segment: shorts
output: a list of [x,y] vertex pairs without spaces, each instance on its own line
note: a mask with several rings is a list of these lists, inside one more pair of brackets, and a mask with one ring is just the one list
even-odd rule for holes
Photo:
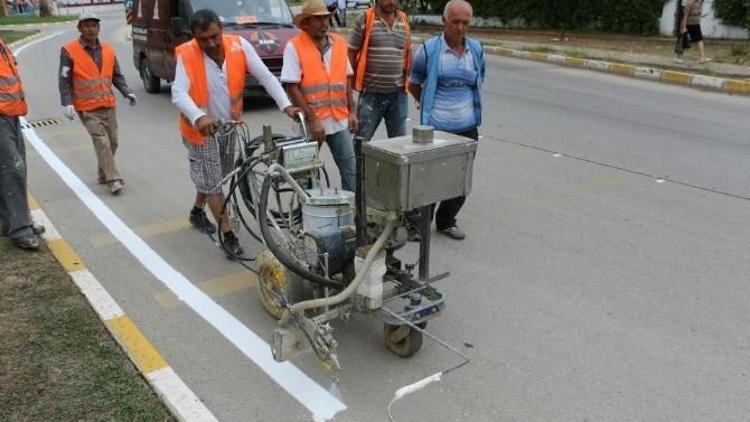
[[218,194],[223,192],[221,184],[223,178],[232,171],[234,167],[235,153],[234,143],[226,139],[219,141],[214,137],[209,137],[203,145],[198,146],[194,145],[183,139],[183,143],[188,150],[189,168],[190,177],[196,188],[197,192],[209,195]]
[[686,28],[688,33],[690,37],[690,42],[692,43],[696,43],[703,40],[703,36],[700,24],[695,24],[697,25],[687,25]]

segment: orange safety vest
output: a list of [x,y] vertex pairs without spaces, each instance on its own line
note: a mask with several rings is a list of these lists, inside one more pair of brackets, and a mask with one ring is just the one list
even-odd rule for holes
[[349,112],[347,94],[347,86],[348,48],[345,39],[336,34],[330,34],[333,42],[330,71],[327,70],[319,49],[311,37],[306,32],[302,32],[290,40],[294,46],[300,62],[302,73],[302,79],[300,83],[301,92],[308,106],[315,112],[317,117],[321,120],[332,117],[337,120],[342,120],[348,118]]
[[[243,94],[247,70],[246,59],[242,46],[240,37],[235,35],[223,35],[225,62],[227,68],[228,88],[231,103],[230,110],[239,118],[243,109]],[[205,110],[209,102],[208,86],[203,53],[195,39],[179,45],[175,51],[177,59],[182,58],[184,67],[190,82],[190,88],[189,95],[198,107]],[[207,140],[197,129],[196,130],[186,116],[180,114],[179,123],[182,136],[193,145],[200,146]]]
[[[364,88],[364,80],[369,46],[375,21],[376,15],[375,7],[370,7],[365,12],[365,19],[363,31],[363,38],[361,47],[357,54],[357,65],[355,71],[355,77],[354,90],[361,92]],[[411,34],[410,27],[407,15],[402,10],[397,10],[397,19],[401,20],[405,29],[404,52],[404,90],[408,89],[408,75],[411,65]]]
[[73,60],[73,73],[72,77],[73,87],[73,104],[77,112],[88,111],[104,108],[115,108],[115,99],[112,89],[112,77],[114,72],[115,58],[114,50],[109,44],[101,43],[102,55],[102,66],[100,70],[94,60],[81,44],[80,40],[76,39],[66,44],[64,48]]
[[4,43],[0,42],[0,55],[3,55],[0,59],[0,115],[15,117],[25,115],[28,111],[22,87],[22,83],[16,66],[14,56]]

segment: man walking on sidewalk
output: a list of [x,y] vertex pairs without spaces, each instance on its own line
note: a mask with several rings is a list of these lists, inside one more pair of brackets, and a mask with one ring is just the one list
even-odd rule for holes
[[79,17],[77,27],[81,35],[67,44],[61,49],[60,60],[59,87],[63,112],[69,120],[73,120],[76,112],[92,139],[98,162],[98,184],[108,184],[110,192],[114,195],[118,194],[123,186],[123,180],[116,166],[114,158],[118,145],[118,127],[115,108],[115,99],[112,89],[112,84],[128,99],[131,106],[136,106],[136,98],[121,72],[112,45],[99,41],[100,19],[91,12],[85,12]]
[[[682,2],[683,12],[681,17],[680,30],[679,36],[689,35],[690,44],[697,44],[699,53],[699,63],[704,64],[712,60],[709,58],[705,57],[704,46],[704,39],[700,25],[703,9],[704,0],[677,0]],[[684,63],[683,55],[679,54],[675,57],[674,62],[680,64]]]
[[225,200],[221,181],[233,169],[235,146],[227,142],[219,142],[214,135],[216,120],[241,120],[246,73],[252,74],[272,97],[281,110],[291,118],[295,118],[299,109],[292,106],[281,85],[261,60],[247,40],[235,35],[225,35],[219,17],[211,10],[203,9],[195,12],[190,22],[193,39],[177,47],[176,52],[177,62],[175,79],[172,86],[172,102],[180,111],[180,130],[190,163],[190,176],[196,188],[196,195],[189,219],[192,225],[205,233],[213,233],[217,229],[207,218],[203,208],[207,203],[223,234],[223,243],[228,256],[235,257],[242,255],[243,251],[236,236],[231,229],[226,213],[221,213]]
[[40,243],[31,219],[28,202],[26,180],[27,172],[24,140],[21,132],[19,118],[27,113],[27,107],[21,81],[13,54],[0,39],[0,236],[10,236],[16,246],[25,249],[34,250],[39,248]]
[[375,6],[367,9],[357,23],[349,39],[349,58],[355,70],[354,90],[361,92],[357,113],[360,124],[358,135],[368,141],[372,138],[380,123],[384,118],[389,138],[406,135],[406,121],[408,114],[408,97],[406,93],[411,52],[411,35],[407,14],[397,9],[398,0],[375,0]]
[[301,13],[294,17],[295,24],[303,31],[289,41],[285,49],[281,79],[286,85],[292,101],[303,110],[312,138],[320,143],[324,141],[328,144],[340,173],[343,189],[353,192],[355,188],[356,166],[351,132],[357,132],[358,122],[352,94],[351,79],[353,71],[349,62],[346,40],[340,36],[329,31],[329,13],[323,0],[307,0],[303,6]]
[[[451,0],[446,4],[443,17],[444,29],[443,34],[428,40],[417,50],[412,68],[409,90],[420,105],[421,115],[421,124],[433,126],[437,130],[448,132],[478,140],[478,128],[481,123],[481,88],[485,74],[485,63],[483,47],[478,41],[466,36],[473,13],[471,5],[466,0]],[[465,234],[458,228],[456,217],[465,201],[466,197],[459,197],[441,202],[436,214],[437,231],[455,240],[465,239]]]

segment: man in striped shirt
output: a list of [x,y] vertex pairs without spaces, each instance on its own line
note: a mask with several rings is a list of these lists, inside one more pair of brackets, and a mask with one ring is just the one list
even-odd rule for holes
[[385,120],[388,137],[404,136],[406,132],[406,120],[408,112],[408,97],[406,91],[406,83],[410,65],[411,34],[407,14],[397,9],[398,0],[375,0],[375,6],[367,10],[358,21],[349,39],[349,57],[355,72],[354,90],[360,92],[358,111],[360,126],[358,134],[368,141],[372,138],[381,120]]

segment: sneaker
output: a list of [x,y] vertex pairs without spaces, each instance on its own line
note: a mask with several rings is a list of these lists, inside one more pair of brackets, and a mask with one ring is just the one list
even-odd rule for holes
[[29,250],[35,250],[39,249],[40,245],[40,241],[38,236],[34,234],[26,236],[13,240],[14,245],[22,249]]
[[454,226],[446,229],[438,230],[438,232],[443,234],[455,240],[462,240],[466,237],[464,233],[456,226]]
[[120,192],[123,187],[123,183],[119,180],[115,180],[109,184],[109,189],[111,193],[111,194],[116,195]]
[[216,226],[208,220],[205,211],[201,209],[199,212],[191,212],[189,217],[189,221],[191,225],[200,231],[205,234],[212,234],[216,232]]
[[702,64],[703,64],[713,61],[711,60],[713,59],[704,57],[704,58],[699,59],[699,63]]
[[32,227],[33,234],[37,236],[39,236],[45,233],[47,231],[46,230],[45,226],[40,225],[36,225]]
[[245,253],[239,243],[239,241],[234,232],[231,231],[223,234],[223,245],[225,249],[225,252],[228,258],[240,257]]
[[678,64],[683,64],[686,62],[682,59],[678,58],[674,58],[673,61],[673,63]]

